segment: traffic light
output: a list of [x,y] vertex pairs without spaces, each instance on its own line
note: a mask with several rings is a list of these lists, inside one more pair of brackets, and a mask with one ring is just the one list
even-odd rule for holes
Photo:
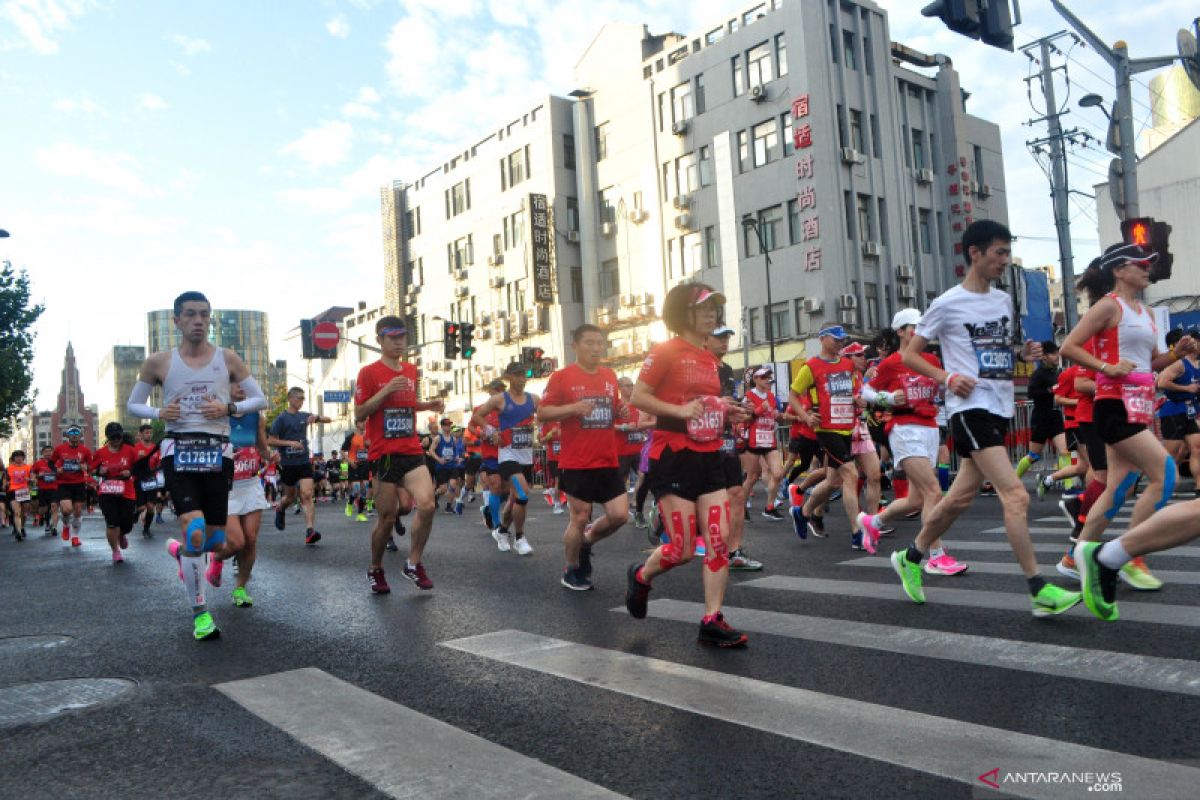
[[978,0],[939,0],[924,7],[921,12],[923,16],[934,18],[940,18],[949,29],[966,36],[977,39],[980,37],[980,24]]
[[980,39],[987,44],[1010,52],[1014,52],[1014,39],[1011,14],[1008,0],[988,0],[986,7],[981,8],[980,21],[981,26]]
[[1150,278],[1152,282],[1169,279],[1171,275],[1173,256],[1169,250],[1169,240],[1172,228],[1168,223],[1148,217],[1125,219],[1121,224],[1122,241],[1127,244],[1137,244],[1155,251],[1159,258],[1152,268]]
[[923,16],[940,19],[951,30],[974,39],[981,39],[984,43],[1012,52],[1014,48],[1013,26],[1009,0],[939,0],[925,6],[921,12]]
[[459,338],[460,328],[459,324],[455,322],[445,321],[443,324],[444,357],[448,360],[453,360],[457,358],[459,353]]
[[473,332],[476,326],[472,323],[461,323],[459,330],[462,357],[465,359],[470,359],[474,356],[476,349],[473,343]]
[[521,363],[525,369],[525,377],[528,378],[540,377],[542,373],[542,368],[545,351],[539,347],[522,347]]

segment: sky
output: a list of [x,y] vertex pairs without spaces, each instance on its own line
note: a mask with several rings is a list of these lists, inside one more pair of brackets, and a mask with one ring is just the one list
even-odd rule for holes
[[[145,345],[145,312],[166,307],[183,290],[200,288],[217,308],[253,308],[270,313],[272,358],[284,357],[283,336],[301,319],[332,305],[381,304],[383,289],[379,188],[397,179],[414,179],[543,93],[571,91],[573,65],[605,21],[646,23],[652,32],[698,33],[752,2],[653,0],[298,0],[284,4],[214,0],[196,4],[114,0],[0,0],[0,226],[12,235],[0,241],[0,257],[30,272],[35,300],[47,304],[37,330],[34,371],[40,409],[54,404],[67,340],[74,344],[85,395],[95,395],[97,365],[114,344]],[[919,50],[949,54],[971,96],[968,111],[998,123],[1003,131],[1010,218],[1025,266],[1058,261],[1047,179],[1024,145],[1046,131],[1023,126],[1035,113],[1025,94],[1030,61],[958,36],[918,13],[925,0],[889,0],[891,37]],[[1190,24],[1195,5],[1184,0],[1070,0],[1069,4],[1106,42],[1125,37],[1135,57],[1172,53],[1177,29]],[[1091,90],[1111,99],[1111,71],[1091,49],[1077,45],[1069,50],[1070,112],[1063,124],[1084,127],[1103,140],[1105,120],[1099,110],[1076,108],[1074,100]],[[1026,22],[1017,29],[1017,46],[1067,27],[1046,0],[1021,0]],[[1098,252],[1093,201],[1075,196],[1072,208],[1076,260],[1085,263]],[[1086,192],[1104,177],[1109,157],[1100,146],[1070,156],[1073,187]],[[1147,72],[1134,87],[1137,126],[1149,118]]]

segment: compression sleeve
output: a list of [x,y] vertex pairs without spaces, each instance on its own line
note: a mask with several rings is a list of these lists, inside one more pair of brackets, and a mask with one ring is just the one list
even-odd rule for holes
[[159,419],[160,415],[160,410],[147,404],[153,387],[149,384],[139,380],[134,386],[127,403],[127,410],[137,418]]
[[251,375],[239,382],[240,387],[246,392],[247,398],[234,404],[239,415],[265,409],[268,403],[261,388]]

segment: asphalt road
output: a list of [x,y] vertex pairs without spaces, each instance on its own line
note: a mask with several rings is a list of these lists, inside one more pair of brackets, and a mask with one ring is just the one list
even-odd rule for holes
[[[175,524],[155,525],[153,540],[134,533],[124,566],[112,566],[99,517],[88,517],[78,551],[33,531],[25,543],[0,540],[0,796],[25,798],[244,797],[266,798],[487,797],[790,798],[996,797],[980,776],[989,776],[1013,796],[1082,797],[1102,792],[1141,798],[1194,797],[1200,770],[1200,575],[1197,549],[1150,559],[1170,579],[1161,593],[1122,592],[1122,621],[1104,625],[1080,608],[1055,620],[1034,620],[1004,542],[997,499],[982,497],[947,537],[953,554],[977,567],[960,577],[930,577],[927,605],[909,604],[888,566],[850,549],[847,522],[829,513],[830,539],[800,541],[789,524],[753,516],[747,548],[767,565],[763,572],[734,574],[726,601],[729,621],[751,632],[747,650],[718,652],[695,642],[702,597],[697,562],[658,580],[648,620],[632,620],[623,610],[625,569],[647,546],[644,532],[628,525],[596,549],[595,592],[573,593],[560,587],[562,517],[552,515],[537,497],[528,530],[534,555],[499,554],[472,507],[461,517],[439,513],[426,561],[436,588],[422,593],[400,576],[401,553],[386,556],[392,594],[374,597],[365,582],[368,524],[352,522],[335,506],[318,506],[319,546],[304,547],[301,518],[288,515],[288,531],[264,530],[251,589],[253,609],[232,607],[232,569],[208,598],[223,635],[216,642],[194,642],[183,590],[164,545]],[[44,716],[46,689],[100,688],[63,680],[124,678],[128,690],[106,701]],[[1041,563],[1052,567],[1067,531],[1051,500],[1034,502],[1031,518]],[[917,524],[904,523],[880,554],[910,541]],[[1117,771],[1115,779],[1076,774]]]

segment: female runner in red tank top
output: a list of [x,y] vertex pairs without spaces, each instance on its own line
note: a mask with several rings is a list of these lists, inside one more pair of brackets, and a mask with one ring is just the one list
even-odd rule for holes
[[[1096,370],[1096,390],[1092,422],[1105,445],[1108,467],[1105,490],[1090,510],[1078,538],[1081,543],[1097,540],[1118,512],[1141,474],[1148,482],[1133,508],[1129,527],[1135,527],[1169,502],[1178,476],[1176,465],[1153,432],[1154,370],[1160,370],[1197,348],[1194,340],[1186,336],[1172,353],[1160,352],[1154,318],[1139,297],[1150,282],[1150,272],[1158,254],[1140,246],[1120,244],[1108,248],[1095,269],[1090,267],[1078,283],[1096,300],[1065,341],[1061,352],[1077,364]],[[1162,582],[1149,573],[1141,559],[1133,559],[1123,565],[1120,577],[1137,590],[1161,589]],[[1069,553],[1059,565],[1059,572],[1066,572],[1073,554]],[[1094,336],[1095,354],[1089,353],[1083,345]]]
[[727,624],[720,611],[728,579],[728,535],[731,517],[721,444],[727,418],[739,423],[750,418],[747,408],[731,398],[722,398],[717,358],[705,348],[706,338],[717,329],[725,297],[705,284],[687,283],[674,286],[664,298],[663,320],[675,337],[654,347],[646,359],[631,396],[631,403],[640,410],[655,415],[657,421],[650,457],[649,485],[656,498],[669,541],[654,550],[643,565],[631,564],[627,572],[626,606],[632,618],[645,618],[653,578],[692,559],[697,528],[705,540],[706,551],[702,570],[705,606],[698,639],[723,647],[745,646],[748,637]]

